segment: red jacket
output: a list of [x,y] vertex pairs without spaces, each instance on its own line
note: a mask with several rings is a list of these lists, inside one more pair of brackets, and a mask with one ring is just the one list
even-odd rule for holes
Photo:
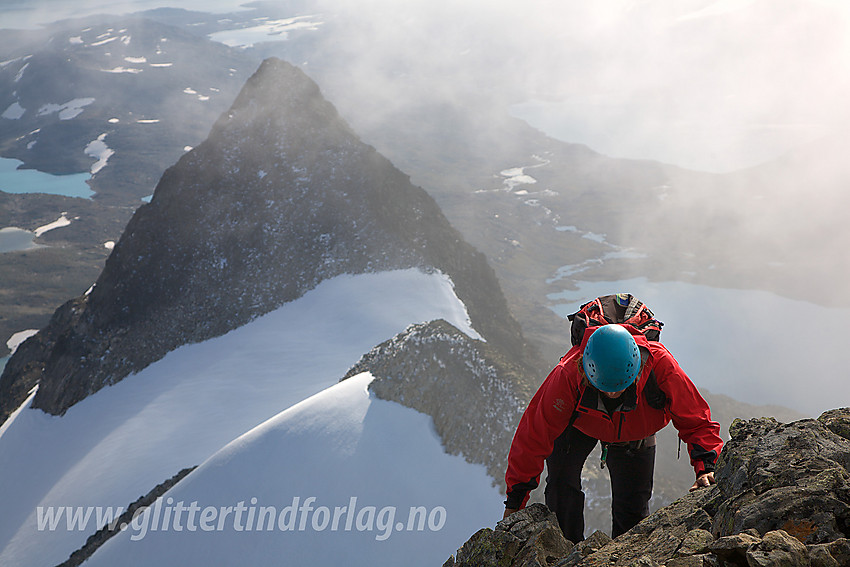
[[[629,325],[624,325],[632,334],[641,350],[643,362],[640,374],[635,383],[622,395],[623,406],[610,416],[601,404],[588,406],[599,399],[579,368],[580,358],[589,337],[596,328],[588,328],[581,344],[572,348],[552,371],[531,400],[518,425],[509,454],[506,479],[508,508],[522,508],[528,500],[528,492],[538,485],[545,459],[551,454],[555,440],[567,427],[575,410],[574,428],[604,442],[624,442],[641,440],[655,433],[672,421],[683,441],[687,443],[690,457],[697,475],[712,470],[722,447],[719,424],[711,419],[709,406],[674,358],[661,343],[647,340],[643,334]],[[663,409],[654,409],[647,401],[643,391],[653,370],[658,387],[667,396]]]

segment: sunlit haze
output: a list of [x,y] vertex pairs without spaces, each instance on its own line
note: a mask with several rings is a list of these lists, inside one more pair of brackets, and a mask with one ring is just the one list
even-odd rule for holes
[[[545,132],[564,141],[585,143],[597,151],[616,157],[655,159],[694,169],[729,171],[771,159],[794,147],[843,128],[849,118],[847,108],[850,64],[849,3],[823,0],[688,0],[661,3],[630,0],[517,2],[470,0],[455,2],[364,0],[353,2],[318,1],[300,4],[314,11],[335,12],[347,21],[345,41],[358,56],[357,73],[387,87],[403,75],[404,82],[442,78],[444,84],[428,88],[451,92],[471,88],[465,82],[473,78],[488,96],[504,97],[512,112]],[[56,19],[98,13],[123,14],[165,6],[219,13],[248,9],[248,3],[226,0],[177,2],[162,0],[65,2],[61,0],[5,3],[0,27],[31,28]]]

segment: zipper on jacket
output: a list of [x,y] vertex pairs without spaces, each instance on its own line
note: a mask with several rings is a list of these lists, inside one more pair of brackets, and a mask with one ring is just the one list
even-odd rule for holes
[[618,442],[621,438],[622,429],[625,417],[625,414],[621,412],[620,415],[620,420],[618,428],[618,432],[617,436]]

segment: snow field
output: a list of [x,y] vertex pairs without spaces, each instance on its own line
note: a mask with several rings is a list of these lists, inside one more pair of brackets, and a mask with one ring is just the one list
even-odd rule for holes
[[[0,564],[12,566],[56,564],[65,560],[94,530],[38,530],[37,508],[60,507],[126,506],[183,468],[201,463],[231,441],[289,407],[337,383],[360,356],[413,323],[444,318],[471,335],[477,336],[447,277],[439,273],[425,274],[415,269],[337,278],[325,281],[299,299],[221,337],[177,349],[142,371],[98,392],[69,409],[62,418],[36,411],[21,410],[0,436],[0,499],[4,504],[4,520],[0,526]],[[339,478],[328,480],[330,490],[352,474],[358,485],[383,485],[398,465],[413,485],[424,481],[401,460],[377,463],[365,478],[358,477],[370,463],[358,462],[351,472],[340,467],[339,457],[324,451],[307,451],[307,440],[283,451],[288,461],[301,463],[304,480],[316,477],[317,471],[333,471]],[[278,495],[326,498],[318,486],[302,488],[275,485],[265,488]],[[360,439],[357,444],[380,443],[406,430],[388,427]],[[394,496],[380,499],[368,491],[359,493],[380,508],[384,502],[402,505]],[[327,437],[338,449],[349,441],[331,436]],[[266,500],[267,493],[255,491],[245,497]],[[339,422],[328,421],[327,432],[340,428]],[[362,427],[371,432],[372,420],[367,418]],[[348,417],[344,429],[355,432]],[[490,490],[490,479],[483,484]]]
[[[428,416],[394,403],[375,399],[366,389],[373,376],[365,372],[305,400],[230,443],[160,499],[158,513],[155,504],[91,558],[91,565],[131,565],[216,563],[262,565],[278,564],[283,557],[288,564],[347,565],[438,565],[446,560],[472,532],[501,518],[502,499],[482,466],[469,465],[462,458],[445,455]],[[196,511],[191,521],[188,511],[175,524],[173,510],[179,506]],[[168,521],[163,522],[167,507],[173,508]]]

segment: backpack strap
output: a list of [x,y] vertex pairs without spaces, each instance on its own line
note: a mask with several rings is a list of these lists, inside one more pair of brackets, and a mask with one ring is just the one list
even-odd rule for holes
[[[562,433],[567,432],[572,428],[580,413],[578,409],[580,405],[583,394],[586,387],[582,388],[584,384],[584,379],[579,385],[576,392],[576,403],[568,422]],[[567,433],[566,442],[566,446],[565,450],[569,453],[570,447],[570,437]]]
[[[663,390],[659,387],[654,369],[650,371],[642,391],[644,399],[651,408],[658,410],[662,410],[666,407],[667,401],[667,396]],[[647,362],[650,352],[642,347],[640,347],[642,365]]]
[[656,376],[653,369],[651,370],[646,384],[643,390],[644,399],[651,408],[658,410],[663,410],[666,406],[668,399],[666,394],[658,385]]

